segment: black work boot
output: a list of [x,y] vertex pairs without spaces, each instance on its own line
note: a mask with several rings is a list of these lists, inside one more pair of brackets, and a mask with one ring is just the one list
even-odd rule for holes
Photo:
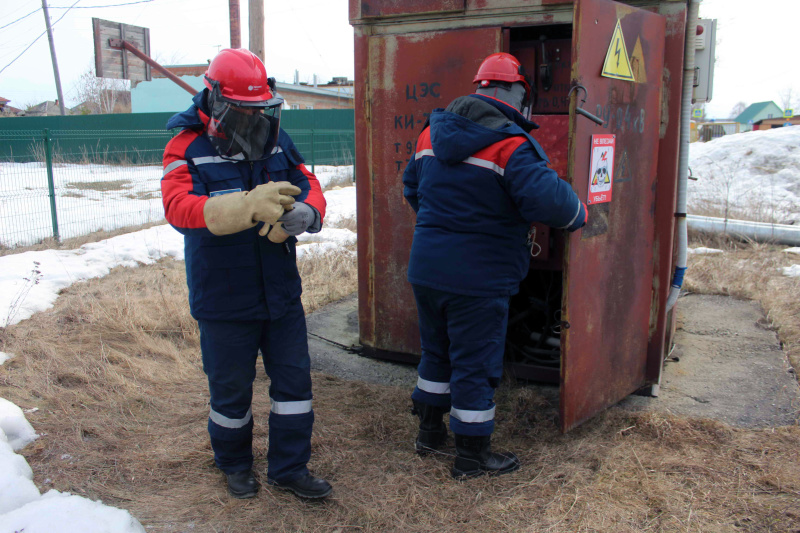
[[443,416],[449,412],[450,408],[435,406],[413,400],[413,405],[412,414],[416,415],[420,418],[419,432],[415,444],[416,452],[421,455],[427,455],[432,453],[438,449],[447,439],[448,433],[447,428],[443,420]]
[[300,476],[289,481],[281,482],[270,479],[267,480],[268,485],[274,486],[281,489],[291,491],[300,498],[309,499],[319,499],[327,497],[332,491],[332,486],[326,481],[307,473]]
[[455,443],[457,455],[451,473],[454,478],[473,478],[485,474],[498,475],[512,472],[520,468],[520,461],[513,452],[493,453],[490,446],[491,436],[467,436],[455,434]]
[[242,499],[253,498],[258,492],[260,485],[253,475],[252,469],[243,471],[237,472],[230,474],[226,474],[229,494],[235,498]]

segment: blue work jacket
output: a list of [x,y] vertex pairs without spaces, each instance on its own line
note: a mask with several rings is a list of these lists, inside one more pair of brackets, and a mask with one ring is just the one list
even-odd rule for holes
[[301,283],[296,263],[295,236],[282,243],[273,243],[257,233],[264,224],[231,235],[215,236],[207,229],[203,215],[203,207],[208,197],[239,191],[247,191],[270,181],[289,181],[303,191],[295,200],[305,202],[317,209],[321,220],[325,212],[325,201],[316,177],[305,168],[303,158],[288,135],[281,129],[277,148],[268,159],[253,162],[222,159],[205,135],[208,118],[204,90],[193,98],[194,105],[184,112],[175,115],[167,122],[167,129],[182,128],[181,132],[165,148],[162,195],[167,221],[185,236],[185,259],[190,308],[193,318],[207,320],[243,320],[276,319],[282,316],[290,302],[300,297]]
[[417,139],[416,152],[403,174],[404,196],[417,214],[407,279],[412,283],[457,294],[492,297],[515,294],[529,269],[530,254],[527,236],[532,221],[573,232],[584,225],[586,217],[585,207],[569,184],[547,166],[548,160],[542,148],[527,132],[536,125],[524,119],[518,111],[501,101],[487,96],[473,94],[456,99],[445,109],[434,109],[427,126]]

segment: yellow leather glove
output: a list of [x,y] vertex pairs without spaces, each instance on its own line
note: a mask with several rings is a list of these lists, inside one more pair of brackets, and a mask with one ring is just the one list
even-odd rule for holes
[[266,183],[258,186],[251,191],[231,193],[209,198],[204,205],[203,213],[206,226],[212,234],[220,236],[236,233],[253,227],[259,222],[263,222],[267,225],[274,225],[285,211],[284,207],[293,204],[296,200],[290,195],[300,195],[302,190],[286,181]]
[[275,225],[270,228],[265,225],[259,232],[262,236],[268,231],[270,232],[267,236],[270,241],[274,243],[280,243],[285,242],[290,235],[283,229],[282,225],[283,223],[279,221]]

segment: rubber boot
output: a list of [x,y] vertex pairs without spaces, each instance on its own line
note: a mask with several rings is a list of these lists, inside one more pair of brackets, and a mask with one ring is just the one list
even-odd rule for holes
[[415,444],[416,452],[421,455],[428,455],[435,452],[447,439],[448,433],[447,428],[443,420],[444,415],[450,412],[450,408],[435,406],[413,400],[413,405],[412,414],[416,415],[420,418],[419,432]]
[[255,478],[251,469],[243,471],[237,472],[230,474],[226,474],[229,494],[235,498],[242,499],[252,498],[256,495],[259,489],[259,483]]
[[491,451],[491,436],[473,436],[455,435],[456,457],[451,473],[454,478],[474,478],[484,474],[495,475],[500,475],[512,472],[520,468],[520,462],[516,455],[510,452],[496,453]]
[[280,482],[270,479],[267,480],[268,485],[292,492],[299,497],[305,499],[321,499],[327,497],[332,491],[332,486],[325,480],[314,476],[309,473],[306,473],[288,481]]

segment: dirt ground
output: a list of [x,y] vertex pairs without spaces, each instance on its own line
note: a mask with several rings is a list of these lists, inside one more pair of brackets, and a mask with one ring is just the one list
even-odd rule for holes
[[[368,359],[346,349],[358,340],[355,295],[318,309],[308,317],[316,413],[310,468],[333,483],[335,493],[323,504],[303,503],[292,495],[265,487],[254,500],[231,500],[213,463],[207,433],[208,397],[200,362],[197,326],[188,314],[182,264],[166,261],[136,269],[117,269],[103,278],[72,286],[61,294],[54,308],[1,332],[0,343],[16,356],[0,367],[0,394],[25,409],[40,438],[23,450],[42,493],[55,488],[129,510],[150,533],[290,531],[440,532],[491,531],[609,532],[800,532],[800,428],[795,424],[799,392],[776,337],[756,304],[726,297],[690,295],[679,300],[680,326],[658,399],[632,396],[563,436],[557,428],[558,388],[504,381],[499,390],[495,449],[515,451],[523,462],[520,471],[511,475],[459,483],[451,479],[452,439],[438,455],[422,459],[412,452],[417,420],[411,415],[409,395],[416,378],[415,367]],[[265,479],[269,381],[260,368],[254,389],[256,475]]]
[[[674,341],[675,346],[665,366],[658,397],[631,396],[619,404],[619,408],[637,411],[649,411],[717,420],[737,427],[762,428],[796,424],[800,421],[800,389],[794,371],[783,352],[775,332],[756,303],[725,296],[689,294],[678,301],[678,327]],[[404,385],[413,388],[416,378],[414,366],[367,359],[341,348],[358,344],[357,298],[353,295],[316,311],[308,317],[310,347],[314,369],[337,377],[387,385]],[[526,385],[550,400],[553,409],[557,407],[557,387],[531,383]]]

